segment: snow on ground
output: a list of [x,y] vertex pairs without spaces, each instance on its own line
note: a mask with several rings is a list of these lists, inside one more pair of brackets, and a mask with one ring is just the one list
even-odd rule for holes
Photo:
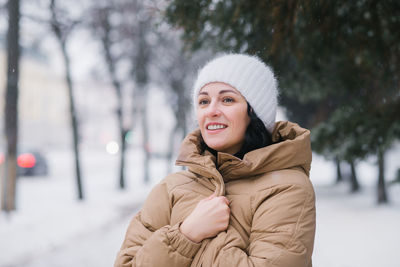
[[400,219],[400,186],[389,188],[392,197],[392,201],[396,200],[396,202],[389,206],[376,207],[374,204],[374,192],[370,192],[372,188],[365,188],[362,193],[352,196],[348,194],[348,188],[343,186],[336,187],[317,187],[317,226],[315,248],[313,256],[314,266],[320,267],[361,267],[368,266],[396,267],[400,266],[400,262],[398,258],[398,254],[400,235],[399,227]]
[[[60,263],[40,263],[42,258],[46,258],[54,252],[71,244],[77,244],[77,248],[83,244],[88,236],[98,234],[98,241],[106,244],[110,241],[103,238],[104,232],[113,225],[120,222],[128,223],[124,219],[132,216],[140,206],[152,185],[145,185],[137,178],[141,176],[140,170],[136,170],[128,166],[127,177],[132,178],[127,181],[128,188],[124,191],[120,191],[117,186],[117,169],[118,163],[117,156],[108,155],[103,151],[82,151],[83,186],[86,196],[86,201],[78,201],[74,178],[71,151],[49,153],[48,158],[51,168],[49,177],[22,177],[18,182],[18,210],[10,214],[0,214],[0,266],[28,266],[33,262],[39,262],[39,266],[96,266],[86,263],[83,259],[80,264],[71,265],[67,263],[72,260],[76,261],[81,252],[87,251],[88,255],[96,251],[96,245],[92,249],[78,250],[74,251],[70,250],[71,254],[60,257]],[[117,245],[112,251],[105,249],[97,252],[99,260],[106,255],[110,255],[108,261],[97,266],[112,266],[112,261],[118,249]],[[140,165],[138,156],[128,155],[127,161]],[[156,167],[153,175],[157,175],[157,169],[164,169]],[[119,246],[123,237],[119,235]]]
[[[380,206],[376,205],[376,186],[377,168],[373,165],[374,159],[370,159],[358,165],[357,171],[360,183],[362,187],[361,192],[356,194],[349,194],[349,184],[334,185],[334,165],[326,162],[321,158],[314,155],[312,169],[310,177],[314,184],[316,192],[317,220],[316,237],[313,258],[313,264],[317,267],[396,267],[400,266],[398,254],[400,235],[400,184],[394,184],[388,187],[388,195],[392,204]],[[387,155],[387,167],[386,172],[388,181],[394,179],[394,174],[400,166],[400,149],[398,147]]]
[[[154,160],[152,164],[152,185],[145,185],[139,180],[142,174],[140,154],[128,153],[127,165],[128,188],[122,192],[117,189],[117,157],[98,150],[87,150],[82,153],[84,185],[86,200],[82,202],[77,201],[72,169],[72,156],[69,152],[51,151],[48,155],[52,167],[50,177],[30,178],[26,177],[19,179],[18,200],[18,211],[11,214],[0,214],[0,267],[25,266],[31,267],[104,266],[112,266],[130,219],[140,206],[151,187],[165,175],[166,165],[162,160]],[[370,267],[374,266],[395,267],[399,266],[398,253],[400,234],[398,227],[400,220],[400,184],[389,186],[391,204],[386,206],[375,205],[374,183],[377,172],[372,160],[357,166],[363,190],[358,194],[350,196],[347,183],[333,187],[334,175],[334,166],[321,158],[314,156],[311,178],[315,186],[317,198],[317,229],[313,262],[315,267]],[[388,157],[388,176],[392,177],[395,170],[400,167],[398,161],[400,150],[398,149]]]

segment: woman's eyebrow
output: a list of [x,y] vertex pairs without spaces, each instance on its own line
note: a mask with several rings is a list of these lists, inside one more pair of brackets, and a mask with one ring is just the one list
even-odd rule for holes
[[[232,93],[236,94],[238,93],[233,90],[228,89],[226,90],[222,90],[218,93],[221,94],[228,93]],[[201,91],[200,93],[199,91],[199,95],[208,95],[208,92]]]
[[232,93],[236,94],[238,93],[233,90],[228,90],[230,89],[226,90],[222,90],[218,93],[220,94],[227,93]]

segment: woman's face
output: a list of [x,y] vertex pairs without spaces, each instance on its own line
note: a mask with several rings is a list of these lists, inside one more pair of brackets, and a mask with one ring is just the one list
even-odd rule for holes
[[250,119],[247,113],[247,103],[244,97],[233,87],[227,84],[219,82],[213,82],[204,86],[199,92],[197,100],[197,118],[203,139],[209,147],[219,152],[234,154],[239,151],[243,143],[245,134],[247,127],[250,122]]

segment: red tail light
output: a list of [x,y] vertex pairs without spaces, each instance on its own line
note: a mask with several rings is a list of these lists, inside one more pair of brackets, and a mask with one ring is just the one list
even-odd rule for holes
[[0,154],[0,166],[5,160],[5,158],[3,154]]
[[19,167],[24,168],[30,168],[34,167],[36,163],[36,159],[34,155],[30,153],[26,153],[19,155],[17,159],[17,163]]

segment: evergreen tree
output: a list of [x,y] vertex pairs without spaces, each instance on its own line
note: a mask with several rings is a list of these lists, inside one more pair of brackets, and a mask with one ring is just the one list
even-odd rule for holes
[[[399,138],[400,110],[399,76],[400,70],[400,2],[387,0],[329,1],[316,0],[294,1],[261,0],[249,1],[241,0],[219,1],[210,1],[204,0],[193,2],[173,0],[166,10],[166,17],[170,23],[184,29],[183,38],[192,49],[211,46],[217,50],[244,52],[257,55],[272,65],[280,80],[281,103],[286,108],[289,118],[307,127],[313,128],[313,146],[315,150],[327,156],[353,162],[372,154],[378,156],[380,173],[379,192],[384,192],[383,160],[384,152],[394,140]],[[387,198],[378,196],[378,203],[386,202]]]

